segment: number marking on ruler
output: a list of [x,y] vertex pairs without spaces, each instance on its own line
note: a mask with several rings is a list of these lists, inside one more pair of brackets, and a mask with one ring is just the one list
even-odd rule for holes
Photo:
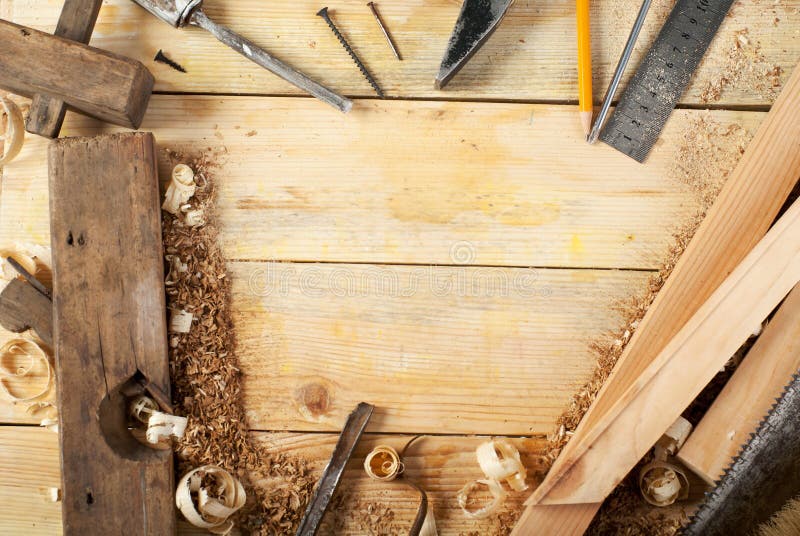
[[658,36],[625,90],[616,109],[601,132],[600,139],[641,163],[646,159],[678,101],[684,92],[693,74],[730,8],[734,0],[678,0]]

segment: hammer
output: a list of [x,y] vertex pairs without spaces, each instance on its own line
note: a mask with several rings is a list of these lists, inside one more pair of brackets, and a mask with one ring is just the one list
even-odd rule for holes
[[209,32],[220,41],[247,58],[308,93],[345,113],[349,112],[352,107],[352,101],[334,92],[287,65],[250,41],[225,27],[219,25],[208,18],[201,8],[202,0],[132,0],[152,14],[176,28],[191,25],[201,27]]

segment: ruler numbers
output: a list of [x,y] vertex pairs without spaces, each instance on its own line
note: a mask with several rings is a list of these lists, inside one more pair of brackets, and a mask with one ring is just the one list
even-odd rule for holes
[[658,36],[625,90],[616,109],[600,135],[601,140],[638,161],[643,163],[657,140],[666,122],[686,88],[693,74],[734,0],[678,0]]

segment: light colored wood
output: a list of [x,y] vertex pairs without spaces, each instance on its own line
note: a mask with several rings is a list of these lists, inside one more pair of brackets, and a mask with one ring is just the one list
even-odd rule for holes
[[[699,111],[678,111],[645,167],[604,145],[588,146],[570,108],[562,106],[428,102],[365,102],[348,116],[320,110],[312,100],[295,98],[211,97],[154,95],[142,128],[154,132],[161,147],[198,152],[207,148],[228,153],[218,156],[219,206],[224,252],[232,259],[383,263],[503,265],[517,266],[657,269],[674,230],[697,210],[697,203],[686,187],[669,178],[684,126]],[[46,243],[48,230],[46,178],[41,141],[29,136],[20,156],[4,169],[3,195],[0,199],[0,243]],[[69,113],[62,135],[93,135],[113,130],[109,126]],[[713,112],[713,118],[723,124],[736,123],[754,130],[765,114],[749,112]],[[167,177],[167,161],[161,158],[161,175]]]
[[[60,512],[61,504],[47,501],[48,488],[59,486],[57,435],[42,429],[27,427],[10,426],[0,428],[0,522],[6,533],[55,536],[61,533]],[[406,460],[406,474],[428,491],[433,505],[440,534],[460,534],[475,531],[481,534],[503,534],[497,519],[473,521],[463,515],[456,502],[457,491],[466,483],[483,476],[475,458],[475,448],[486,438],[474,437],[448,437],[426,436],[410,447]],[[360,442],[351,464],[345,472],[341,488],[349,493],[339,514],[344,528],[335,532],[328,530],[324,534],[364,535],[369,533],[369,526],[361,526],[356,513],[363,513],[371,503],[376,511],[389,507],[394,513],[395,533],[406,533],[415,513],[418,502],[415,495],[403,489],[369,480],[360,465],[368,451],[377,444],[388,444],[400,449],[411,436],[377,436],[367,433]],[[255,433],[256,437],[277,452],[305,458],[314,474],[321,474],[336,442],[336,434],[273,434]],[[543,440],[513,439],[513,443],[520,449],[523,462],[529,470],[529,483],[536,484],[534,473],[541,463],[539,456],[545,446]],[[180,522],[179,535],[208,534]],[[507,500],[509,507],[518,506],[524,498],[524,493],[510,493]],[[329,514],[326,520],[329,524],[334,518]]]
[[[620,318],[614,306],[629,294],[643,288],[649,276],[643,272],[350,265],[235,262],[229,265],[233,279],[233,303],[248,415],[252,427],[262,430],[337,430],[353,406],[363,399],[378,406],[368,430],[404,433],[473,433],[515,435],[546,434],[554,428],[556,419],[575,390],[591,373],[595,362],[587,342],[618,325]],[[0,422],[39,423],[23,407],[0,401]]]
[[601,502],[636,464],[764,319],[800,280],[800,201],[797,201],[726,279],[616,402],[596,427],[596,437],[587,450],[561,464],[558,472],[550,472],[551,484],[539,486],[528,501],[533,504],[573,504]]
[[710,483],[719,479],[759,424],[791,379],[800,369],[800,287],[796,287],[788,296],[735,373],[678,453],[677,458]]
[[537,505],[532,508],[526,508],[511,533],[512,536],[566,536],[583,534],[589,526],[602,503],[588,503],[573,505]]
[[[571,464],[591,448],[604,429],[599,423],[607,419],[611,410],[641,379],[641,374],[648,369],[665,346],[766,232],[800,175],[800,69],[794,75],[756,135],[668,280],[647,313],[599,395],[554,466],[538,495],[542,496],[558,485],[558,479],[569,470]],[[567,490],[560,490],[559,497]]]
[[[573,0],[516,2],[494,35],[444,91],[434,90],[434,80],[461,3],[451,0],[405,0],[380,3],[381,14],[404,56],[403,62],[396,61],[363,0],[342,0],[330,7],[341,29],[389,96],[447,99],[539,100],[577,102],[577,77],[574,49],[576,38]],[[128,0],[111,0],[104,3],[91,44],[137,58],[153,70],[159,91],[242,94],[298,94],[297,89],[241,57],[200,29],[173,30]],[[285,0],[269,2],[258,0],[205,0],[204,9],[211,18],[244,35],[313,78],[347,95],[373,97],[369,86],[320,18],[314,16],[322,4],[308,0]],[[720,78],[728,52],[737,45],[735,32],[746,29],[748,39],[758,45],[767,65],[775,64],[783,68],[786,77],[797,60],[800,0],[783,0],[780,7],[773,2],[739,2],[721,28],[710,55],[698,71],[682,102],[696,103],[709,80]],[[592,47],[596,102],[602,98],[641,2],[637,0],[592,2]],[[53,32],[62,4],[46,0],[0,0],[0,6],[9,10],[13,20]],[[669,0],[655,0],[630,65],[637,65],[674,3]],[[753,86],[755,76],[749,84],[733,84],[717,105],[769,104]],[[187,69],[186,75],[151,60],[159,48]],[[315,103],[318,111],[326,109],[321,103]]]

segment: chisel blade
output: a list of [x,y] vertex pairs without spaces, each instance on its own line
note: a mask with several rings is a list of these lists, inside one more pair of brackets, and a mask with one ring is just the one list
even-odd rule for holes
[[514,0],[465,0],[451,36],[437,76],[435,82],[436,89],[442,89],[488,39],[497,27],[507,12]]

